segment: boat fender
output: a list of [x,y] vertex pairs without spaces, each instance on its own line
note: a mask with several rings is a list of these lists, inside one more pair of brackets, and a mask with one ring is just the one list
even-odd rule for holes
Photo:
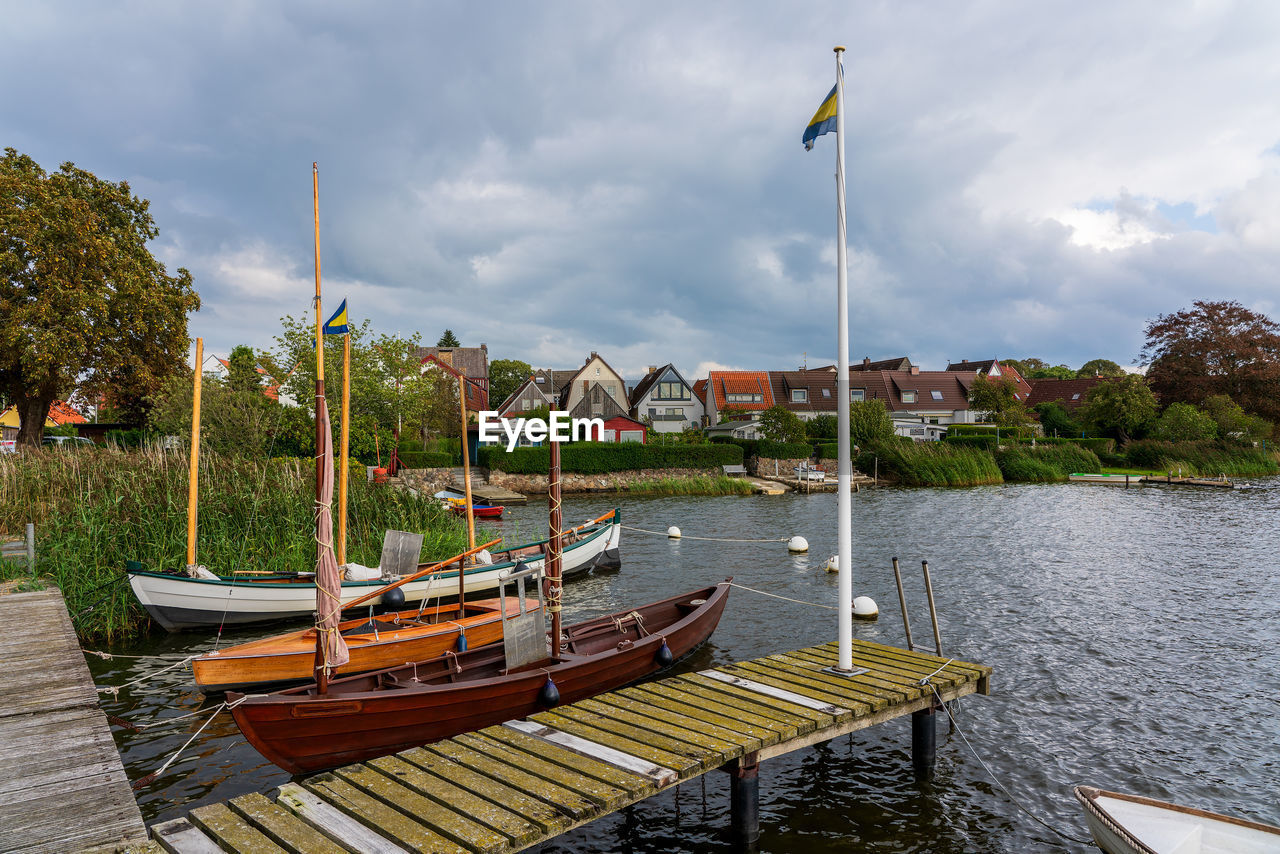
[[672,539],[680,539],[682,535],[680,528],[676,526],[670,526],[667,531],[667,536]]
[[483,549],[475,555],[475,563],[478,565],[490,565],[495,563],[491,554],[487,549]]
[[381,596],[381,604],[391,609],[398,609],[405,604],[405,594],[401,588],[395,588],[385,591]]
[[381,569],[376,567],[369,567],[353,562],[349,562],[343,566],[343,576],[346,581],[364,581],[375,580],[381,577]]
[[664,637],[663,636],[660,648],[659,648],[655,655],[655,663],[662,667],[669,667],[674,661],[674,657]]
[[468,648],[468,644],[465,632],[465,629],[460,628],[460,632],[456,644],[456,648],[457,652],[466,652]]
[[839,572],[839,559],[838,555],[829,557],[825,564],[825,570],[828,572]]
[[809,544],[805,538],[797,535],[790,538],[787,545],[789,553],[806,553],[809,549]]
[[540,690],[538,697],[538,703],[547,708],[552,708],[560,703],[560,692],[552,679],[549,675],[546,681]]

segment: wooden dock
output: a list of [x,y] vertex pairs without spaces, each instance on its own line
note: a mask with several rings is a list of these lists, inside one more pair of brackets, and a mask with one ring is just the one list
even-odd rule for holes
[[147,831],[131,789],[62,596],[57,589],[0,595],[0,726],[0,851],[64,852],[146,838]]
[[166,850],[176,852],[322,852],[355,851],[512,852],[528,848],[717,768],[731,773],[735,827],[749,836],[758,812],[758,762],[903,716],[913,715],[913,759],[932,758],[932,737],[937,697],[946,702],[974,692],[988,693],[991,668],[867,642],[853,641],[853,676],[837,675],[827,670],[838,661],[834,643],[637,685],[438,743],[328,772],[280,787],[273,799],[258,793],[191,810],[188,816],[152,826],[152,838]]

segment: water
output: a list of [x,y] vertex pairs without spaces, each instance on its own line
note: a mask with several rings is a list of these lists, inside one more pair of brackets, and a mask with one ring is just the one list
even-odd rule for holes
[[[1171,487],[1118,488],[1082,485],[1022,485],[958,490],[878,489],[854,495],[855,593],[874,596],[882,614],[875,624],[854,623],[855,637],[897,645],[904,641],[890,558],[901,558],[914,635],[931,641],[919,561],[930,561],[946,653],[993,666],[992,696],[963,699],[957,719],[974,752],[940,721],[936,778],[920,785],[911,776],[909,717],[763,763],[760,774],[762,851],[1024,852],[1096,850],[1064,840],[1022,811],[1073,837],[1088,836],[1070,788],[1080,782],[1280,824],[1280,622],[1280,580],[1274,561],[1279,543],[1280,479],[1265,479],[1232,491]],[[807,537],[812,552],[790,557],[783,543],[723,543],[623,532],[623,570],[566,585],[566,621],[663,597],[732,576],[738,583],[806,602],[833,603],[837,579],[821,567],[836,548],[835,495],[695,498],[569,497],[566,522],[586,521],[618,503],[626,525],[663,532],[673,523],[693,535],[738,539]],[[728,778],[715,772],[614,816],[570,832],[544,851],[730,851]],[[147,822],[175,817],[195,806],[252,791],[268,791],[289,777],[259,758],[225,713],[218,715],[167,771],[138,794]],[[701,668],[835,640],[835,615],[828,610],[735,589],[713,641],[684,666]],[[196,711],[202,703],[181,667],[105,700],[106,712],[140,723]],[[156,771],[208,718],[196,717],[139,733],[115,730],[131,780]],[[187,632],[111,652],[164,657],[171,663],[211,647],[211,636]],[[99,685],[122,685],[162,665],[154,659],[90,660]],[[499,527],[513,542],[542,536],[545,506],[512,507]],[[237,632],[237,641],[279,629]],[[1002,793],[977,758],[1018,801]]]

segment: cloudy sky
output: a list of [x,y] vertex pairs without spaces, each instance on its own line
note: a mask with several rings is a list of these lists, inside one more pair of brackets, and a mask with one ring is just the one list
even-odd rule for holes
[[321,239],[326,305],[349,296],[352,314],[387,332],[419,333],[431,344],[448,327],[468,346],[487,342],[491,356],[564,369],[596,350],[629,378],[671,360],[692,379],[712,368],[775,369],[835,361],[835,135],[803,151],[802,129],[834,81],[833,44],[845,44],[852,359],[906,356],[932,370],[951,360],[1034,356],[1075,366],[1097,356],[1133,365],[1148,321],[1202,299],[1232,299],[1275,317],[1280,274],[1280,5],[1272,2],[1080,2],[534,3],[0,2],[0,6],[0,140],[53,169],[68,159],[149,199],[161,234],[153,249],[169,266],[190,268],[204,304],[190,327],[216,353],[241,343],[268,348],[283,315],[307,312],[312,285],[311,161],[320,162]]

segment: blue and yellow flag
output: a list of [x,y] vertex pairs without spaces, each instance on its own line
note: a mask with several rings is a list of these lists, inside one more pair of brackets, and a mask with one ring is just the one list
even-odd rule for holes
[[836,130],[837,124],[837,86],[834,86],[810,121],[802,137],[802,141],[806,150],[812,150],[817,137]]
[[347,312],[347,302],[345,298],[339,307],[335,312],[323,326],[322,330],[324,334],[347,334],[349,330]]

